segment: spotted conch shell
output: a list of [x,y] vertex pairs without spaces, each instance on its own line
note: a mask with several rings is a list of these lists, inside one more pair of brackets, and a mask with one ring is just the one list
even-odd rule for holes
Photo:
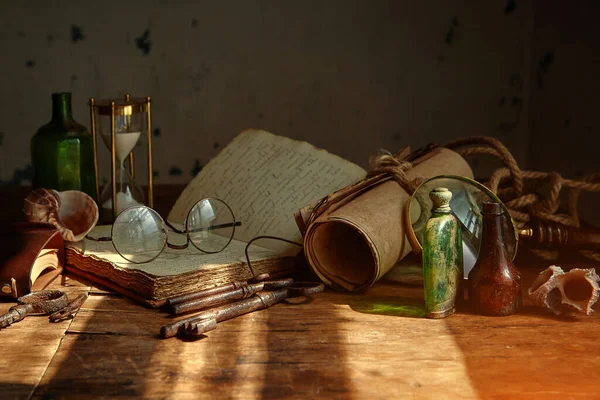
[[560,267],[554,265],[541,272],[533,283],[528,292],[532,302],[536,305],[548,308],[557,315],[574,315],[579,313],[590,315],[593,313],[592,307],[598,299],[599,295],[599,286],[598,282],[600,278],[596,273],[595,269],[583,269],[575,268],[565,273]]
[[41,188],[33,191],[25,198],[23,210],[29,222],[42,222],[49,223],[55,226],[59,231],[64,240],[74,242],[82,240],[97,224],[99,215],[98,208],[94,200],[84,192],[73,190],[59,192],[55,190]]

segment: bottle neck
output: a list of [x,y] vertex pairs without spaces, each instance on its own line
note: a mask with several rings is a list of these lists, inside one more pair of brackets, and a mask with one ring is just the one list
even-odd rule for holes
[[435,207],[432,209],[432,213],[441,214],[450,214],[452,210],[449,206],[446,205],[446,206]]
[[502,215],[484,213],[482,216],[483,218],[482,235],[480,249],[480,255],[490,256],[499,261],[508,259],[508,255],[503,233],[503,219]]
[[52,93],[52,121],[57,123],[67,121],[72,119],[71,98],[71,93]]

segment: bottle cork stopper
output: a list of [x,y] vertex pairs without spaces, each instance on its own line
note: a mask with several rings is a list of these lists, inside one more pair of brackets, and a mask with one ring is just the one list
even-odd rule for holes
[[439,187],[432,190],[429,194],[431,200],[433,205],[433,210],[441,212],[450,212],[450,201],[452,197],[452,192],[444,187]]

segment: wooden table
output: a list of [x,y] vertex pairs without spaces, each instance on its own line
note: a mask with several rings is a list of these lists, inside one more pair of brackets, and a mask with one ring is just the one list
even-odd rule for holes
[[[282,304],[219,324],[218,328],[199,340],[162,339],[158,337],[159,327],[172,319],[165,312],[145,308],[123,297],[70,276],[66,276],[53,282],[53,287],[66,291],[71,296],[87,291],[90,296],[75,319],[53,324],[44,317],[29,317],[0,332],[3,360],[0,366],[0,398],[162,398],[175,399],[222,398],[342,398],[357,399],[380,398],[498,398],[557,399],[598,397],[597,381],[600,375],[600,318],[596,316],[564,319],[532,306],[527,299],[520,314],[507,317],[487,317],[475,315],[466,310],[442,320],[431,320],[420,317],[423,305],[422,288],[381,282],[362,294],[343,294],[330,291],[317,295],[311,303],[295,305]],[[533,258],[525,251],[520,251],[516,264],[523,269],[525,289],[537,273],[550,263]],[[564,266],[599,266],[569,257],[559,263]],[[5,312],[13,303],[0,303],[0,312]]]
[[[465,310],[441,321],[417,317],[422,311],[422,289],[381,282],[362,295],[342,294],[329,291],[318,295],[310,303],[298,305],[283,304],[219,324],[218,328],[199,340],[162,339],[158,337],[159,327],[170,320],[166,313],[141,307],[128,299],[68,276],[55,281],[53,285],[72,296],[87,291],[90,296],[74,320],[51,324],[46,317],[29,317],[0,332],[4,360],[0,366],[0,391],[2,398],[137,397],[182,399],[211,398],[373,398],[590,398],[598,396],[597,381],[600,374],[600,317],[594,316],[563,320],[533,306],[527,300],[520,314],[507,317],[482,317]],[[526,269],[524,282],[527,287],[533,279],[532,269]],[[5,312],[12,304],[1,303],[0,311]]]

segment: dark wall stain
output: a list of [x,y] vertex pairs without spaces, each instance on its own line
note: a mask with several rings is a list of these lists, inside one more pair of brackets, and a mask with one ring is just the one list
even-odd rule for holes
[[36,64],[35,60],[27,60],[25,64],[27,68],[33,68]]
[[395,140],[399,141],[403,140],[403,136],[399,133],[394,133],[392,137]]
[[518,126],[523,106],[523,99],[521,93],[523,89],[524,85],[523,79],[519,73],[513,73],[509,76],[508,83],[509,89],[508,93],[500,97],[498,101],[498,108],[505,110],[506,117],[498,124],[498,130],[503,133],[510,133]]
[[3,144],[4,134],[5,136],[4,132],[0,132],[0,146],[4,145]]
[[33,169],[31,164],[27,164],[23,169],[16,169],[13,173],[12,178],[8,181],[0,181],[1,184],[7,184],[20,185],[26,181],[31,182],[33,177]]
[[519,93],[522,92],[524,85],[524,81],[520,74],[519,73],[510,74],[509,83],[510,86],[515,88]]
[[169,175],[172,176],[182,176],[183,172],[180,167],[172,166],[169,171]]
[[220,143],[218,142],[214,142],[213,147],[214,149],[218,149],[220,147]]
[[446,34],[446,36],[445,40],[446,44],[451,45],[456,39],[458,35],[457,31],[459,26],[459,22],[457,17],[455,15],[452,20],[451,24]]
[[46,36],[46,40],[51,43],[52,42],[54,41],[54,36],[51,34],[49,34]]
[[539,61],[537,69],[537,82],[539,88],[543,88],[546,75],[550,66],[554,60],[554,51],[550,51],[545,53],[543,57]]
[[264,115],[262,112],[259,112],[257,115],[258,118],[261,119],[265,116]]
[[153,129],[153,136],[156,137],[160,137],[161,135],[161,129],[157,127]]
[[16,33],[17,37],[22,38],[24,38],[26,35],[24,31],[22,30],[18,30]]
[[517,7],[517,5],[516,0],[508,0],[504,10],[504,13],[507,15],[511,14]]
[[190,171],[191,176],[194,177],[201,171],[204,165],[203,165],[199,159],[196,159],[194,163],[194,165]]
[[146,29],[141,36],[136,38],[135,40],[135,44],[138,49],[141,50],[143,55],[147,55],[149,54],[151,49],[152,43],[149,39],[150,33],[150,29]]
[[191,22],[191,26],[192,28],[196,28],[197,27],[199,23],[198,19],[194,18],[192,18]]
[[72,43],[76,43],[85,39],[82,29],[80,26],[73,24],[71,26],[71,39]]
[[437,62],[440,64],[444,62],[446,57],[443,55],[439,55],[437,58]]
[[76,81],[78,77],[77,76],[76,74],[72,74],[71,77],[71,81]]
[[153,170],[153,178],[158,178],[160,176],[160,172],[157,170]]

